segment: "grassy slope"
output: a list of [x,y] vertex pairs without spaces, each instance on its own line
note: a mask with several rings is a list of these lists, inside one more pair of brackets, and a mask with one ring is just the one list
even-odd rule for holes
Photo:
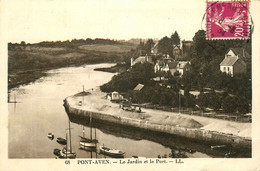
[[125,45],[120,44],[118,45],[92,45],[92,50],[85,49],[79,48],[60,48],[52,47],[54,48],[37,47],[33,47],[24,49],[10,50],[8,52],[8,88],[15,87],[19,85],[28,83],[33,81],[45,75],[45,71],[49,69],[59,68],[63,67],[72,66],[77,66],[85,64],[101,63],[106,62],[117,62],[122,60],[122,56],[128,51],[135,46]]

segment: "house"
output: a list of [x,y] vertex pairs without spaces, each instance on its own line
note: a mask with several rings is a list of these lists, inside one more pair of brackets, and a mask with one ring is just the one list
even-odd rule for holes
[[160,65],[160,63],[158,62],[156,63],[154,68],[155,72],[155,73],[159,71],[167,72],[170,71],[173,76],[174,74],[174,73],[178,71],[180,73],[180,77],[181,76],[187,72],[190,71],[191,67],[190,62],[188,61],[171,61],[171,62],[163,64],[164,65]]
[[225,55],[225,57],[221,63],[220,64],[220,71],[223,72],[224,72],[232,76],[232,77],[237,74],[246,73],[247,68],[245,61],[246,60],[251,57],[250,56],[245,50],[246,49],[240,48],[230,48]]
[[180,61],[176,62],[177,61],[169,63],[169,70],[173,76],[174,74],[174,73],[178,71],[180,73],[180,77],[181,76],[187,72],[190,71],[191,67],[190,62],[186,61]]
[[176,68],[177,70],[181,75],[181,76],[187,72],[188,72],[192,69],[191,68],[190,62],[186,61],[179,61]]
[[163,62],[161,61],[157,61],[154,67],[154,72],[156,73],[160,71],[161,71],[161,69],[163,66]]
[[173,45],[173,54],[176,60],[177,59],[182,57],[182,53],[180,52],[182,52],[180,46],[181,45]]
[[147,56],[139,56],[139,57],[135,59],[131,58],[131,66],[135,65],[135,64],[139,63],[143,64],[142,63],[148,62],[153,64],[152,58],[150,56],[146,55]]
[[173,61],[175,60],[172,58],[167,54],[166,58],[165,55],[163,59],[162,57],[159,61],[158,59],[154,67],[154,71],[155,73],[159,71],[163,71],[166,72],[170,69],[169,68],[168,64]]
[[109,93],[107,95],[107,99],[113,101],[119,101],[124,99],[123,96],[118,93],[119,92],[113,91],[115,92]]

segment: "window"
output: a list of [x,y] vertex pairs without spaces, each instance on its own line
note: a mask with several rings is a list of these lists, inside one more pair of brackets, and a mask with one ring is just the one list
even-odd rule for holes
[[229,67],[227,67],[227,71],[229,71]]
[[223,67],[223,70],[226,71],[226,67]]

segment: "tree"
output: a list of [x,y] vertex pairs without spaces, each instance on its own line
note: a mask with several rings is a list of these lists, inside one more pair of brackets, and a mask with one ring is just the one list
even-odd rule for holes
[[209,106],[209,96],[207,92],[207,94],[203,93],[200,93],[198,97],[198,103],[201,108],[204,108]]
[[153,104],[159,104],[160,98],[160,93],[157,91],[156,91],[152,94],[151,101]]
[[233,96],[228,96],[223,100],[222,105],[222,107],[225,112],[230,113],[235,112],[237,108],[237,99],[238,101],[237,97]]
[[240,98],[238,98],[237,104],[238,102],[237,108],[238,112],[244,114],[249,112],[249,105],[246,99]]
[[163,93],[161,93],[160,98],[159,104],[162,105],[168,105],[167,96],[167,94]]
[[171,38],[173,45],[180,45],[180,39],[178,34],[176,30],[174,33],[174,34],[171,35]]
[[151,50],[155,43],[154,43],[152,39],[148,39],[144,46],[144,50],[146,54],[150,55],[151,54]]
[[173,56],[173,52],[171,51],[173,51],[172,40],[166,36],[164,37],[163,38],[159,40],[158,45],[158,52],[164,54],[168,54],[172,57]]
[[209,98],[209,106],[213,108],[215,110],[217,110],[221,108],[221,97],[220,99],[219,95],[217,95],[213,90],[211,93],[210,91]]
[[195,105],[195,98],[193,95],[189,94],[186,94],[188,95],[184,95],[184,106],[189,108],[193,108]]
[[21,44],[23,46],[27,45],[26,44],[25,41],[21,41],[20,45]]

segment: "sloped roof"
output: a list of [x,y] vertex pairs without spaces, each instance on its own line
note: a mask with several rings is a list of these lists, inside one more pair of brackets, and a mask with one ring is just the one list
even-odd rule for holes
[[225,66],[233,66],[238,59],[237,57],[226,57],[228,58],[224,58],[224,59],[220,64],[220,65]]
[[243,48],[231,48],[227,51],[229,52],[229,50],[232,50],[238,57],[243,58],[249,58],[250,56],[248,52]]
[[159,42],[160,41],[156,42],[152,48],[153,49],[157,48]]
[[180,45],[173,45],[173,49],[177,48],[177,49],[181,50],[180,47]]
[[139,91],[145,86],[143,84],[139,84],[134,88],[135,91]]
[[177,68],[178,67],[179,69],[183,69],[186,65],[188,62],[178,62]]
[[175,69],[177,67],[178,63],[179,62],[172,61],[174,62],[170,62],[168,65],[170,70],[171,69]]
[[[134,64],[138,63],[142,63],[146,62],[153,63],[152,59],[150,58],[152,57],[146,56],[140,56],[134,60],[133,63]],[[148,57],[148,61],[146,61],[146,57]]]
[[144,56],[140,56],[134,60],[134,63],[138,63],[145,62],[146,61],[146,57]]

